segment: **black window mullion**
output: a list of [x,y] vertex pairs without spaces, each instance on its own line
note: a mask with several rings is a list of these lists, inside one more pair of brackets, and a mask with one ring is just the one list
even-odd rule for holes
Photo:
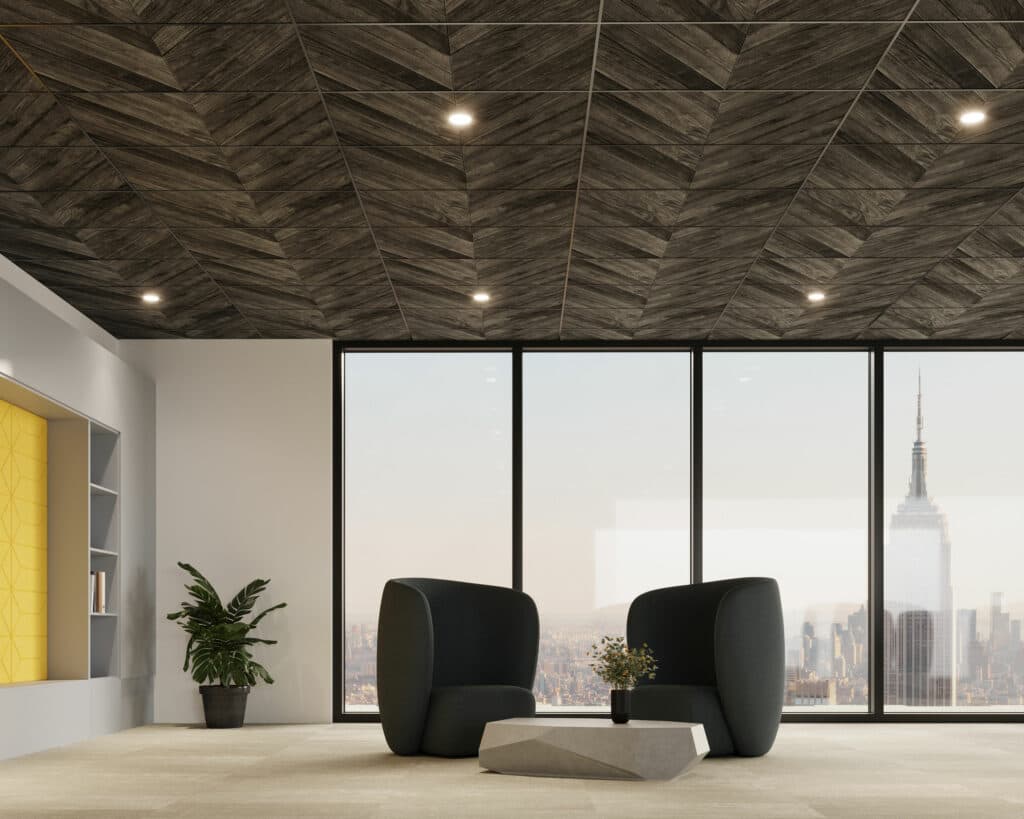
[[702,485],[703,463],[703,345],[694,345],[691,350],[691,437],[690,514],[690,549],[691,583],[699,583],[703,581],[703,508]]
[[522,442],[523,400],[522,377],[523,349],[521,345],[516,345],[512,350],[512,519],[512,587],[516,590],[522,591],[523,587],[523,451]]
[[885,674],[884,567],[884,345],[875,345],[871,351],[869,415],[870,456],[869,477],[869,585],[868,591],[870,640],[869,679],[869,713],[876,718],[884,715]]

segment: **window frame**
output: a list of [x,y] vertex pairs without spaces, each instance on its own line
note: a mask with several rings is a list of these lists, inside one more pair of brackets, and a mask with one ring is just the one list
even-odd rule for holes
[[[868,430],[869,437],[868,492],[868,599],[870,646],[868,709],[864,712],[786,712],[781,719],[788,723],[855,723],[876,722],[899,723],[1024,723],[1024,713],[999,711],[962,713],[941,711],[902,713],[885,712],[883,691],[884,651],[884,378],[885,354],[889,351],[1024,351],[1024,341],[965,340],[952,342],[924,340],[827,341],[820,340],[692,341],[539,341],[535,342],[479,341],[334,341],[332,346],[333,424],[333,638],[332,642],[334,722],[346,723],[380,722],[379,714],[344,711],[344,362],[345,352],[434,352],[509,351],[512,356],[512,588],[523,589],[523,523],[522,366],[524,353],[556,352],[665,351],[690,352],[690,559],[692,583],[703,581],[703,353],[707,350],[736,352],[835,351],[861,350],[869,353]],[[568,712],[548,714],[544,716],[587,717],[593,714]]]

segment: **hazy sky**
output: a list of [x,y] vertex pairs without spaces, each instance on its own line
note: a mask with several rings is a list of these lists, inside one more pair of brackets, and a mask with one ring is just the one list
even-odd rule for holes
[[[688,581],[689,471],[689,355],[663,352],[549,352],[524,355],[524,582],[543,612],[585,615],[596,607],[625,603],[642,589]],[[867,598],[868,355],[861,352],[771,352],[705,353],[705,565],[707,577],[762,573],[780,577],[788,610],[856,603]],[[509,584],[511,574],[511,361],[507,353],[352,353],[346,356],[346,608],[350,613],[374,616],[386,577],[428,575]],[[1024,578],[1024,445],[1019,420],[1024,394],[1024,353],[889,353],[886,368],[886,516],[906,491],[914,431],[917,367],[923,370],[930,492],[949,518],[958,606],[987,606],[990,591],[1003,590],[1012,602],[1024,598],[1021,588],[994,588],[1006,578]]]

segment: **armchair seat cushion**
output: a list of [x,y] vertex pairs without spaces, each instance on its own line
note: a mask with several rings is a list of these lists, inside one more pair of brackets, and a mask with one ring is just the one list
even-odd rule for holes
[[448,757],[477,756],[486,722],[516,717],[533,717],[535,713],[535,700],[532,692],[525,688],[508,685],[462,685],[434,687],[431,692],[429,709],[421,745],[423,753]]
[[636,719],[658,720],[703,723],[710,749],[709,756],[731,755],[735,753],[732,737],[725,719],[715,686],[689,685],[648,684],[632,690],[630,716]]

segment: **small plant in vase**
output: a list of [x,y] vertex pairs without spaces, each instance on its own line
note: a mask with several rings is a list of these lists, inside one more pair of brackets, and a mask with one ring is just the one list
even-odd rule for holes
[[611,687],[611,704],[612,720],[617,724],[623,724],[629,721],[630,701],[630,693],[640,679],[654,680],[657,667],[654,656],[648,645],[644,643],[638,648],[628,648],[624,637],[603,636],[599,644],[593,644],[588,656],[592,659],[591,667],[598,676]]

